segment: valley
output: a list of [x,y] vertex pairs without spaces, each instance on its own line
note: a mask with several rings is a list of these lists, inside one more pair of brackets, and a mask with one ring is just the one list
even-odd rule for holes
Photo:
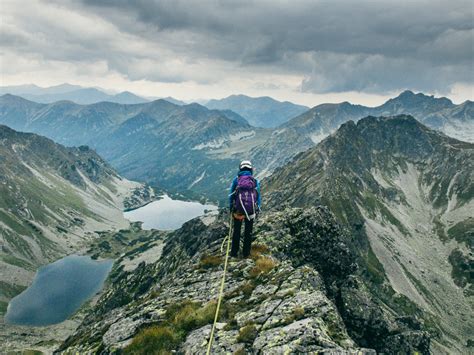
[[66,148],[38,135],[17,132],[5,126],[0,126],[0,154],[2,161],[0,168],[1,175],[0,189],[1,193],[0,204],[2,250],[0,256],[2,302],[11,298],[9,290],[24,287],[31,281],[37,267],[81,248],[81,244],[94,238],[96,231],[125,228],[129,225],[122,214],[124,202],[131,198],[136,190],[146,190],[145,185],[133,182],[122,178],[92,150],[84,146],[77,148]]

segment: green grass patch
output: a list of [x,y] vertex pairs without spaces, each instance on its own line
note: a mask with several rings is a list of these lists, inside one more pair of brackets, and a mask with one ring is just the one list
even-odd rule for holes
[[143,330],[132,340],[131,344],[124,349],[124,354],[139,355],[144,355],[153,354],[160,355],[171,354],[171,351],[176,349],[179,345],[181,341],[180,335],[172,328],[164,326],[153,326]]
[[240,329],[239,332],[237,339],[237,342],[242,343],[247,343],[251,344],[254,341],[258,334],[256,326],[253,324],[248,324]]
[[365,262],[366,262],[367,271],[371,280],[375,283],[379,285],[383,283],[385,279],[385,271],[383,266],[378,259],[370,246],[369,247],[367,255]]
[[0,220],[4,223],[15,232],[18,234],[24,235],[28,235],[32,232],[31,231],[18,221],[18,217],[12,215],[0,209]]
[[249,281],[250,282],[246,282],[240,289],[240,290],[246,297],[250,297],[252,293],[255,288],[255,284],[253,282]]
[[433,228],[433,232],[439,237],[442,242],[444,242],[448,241],[448,236],[446,235],[445,228],[444,224],[441,221],[439,216],[436,216],[433,220],[434,227]]
[[7,309],[8,305],[8,302],[2,301],[0,301],[0,315],[2,315],[6,314]]
[[7,254],[1,254],[0,256],[1,260],[8,264],[20,267],[24,269],[31,270],[33,271],[35,268],[33,265],[26,261],[22,259],[18,258],[13,255]]
[[4,239],[9,245],[14,246],[16,251],[22,253],[22,255],[28,258],[34,259],[36,257],[35,256],[28,242],[25,241],[22,236],[17,235],[13,234],[13,235],[7,231],[4,235]]
[[401,233],[407,236],[411,235],[410,234],[408,230],[405,227],[388,209],[385,205],[381,204],[380,209],[380,211],[385,219],[389,221],[392,225],[396,226]]
[[21,353],[21,355],[41,355],[45,354],[41,351],[37,350],[27,349],[28,350],[23,350]]
[[173,306],[168,309],[166,315],[170,322],[173,324],[174,328],[187,332],[213,322],[217,304],[216,302],[210,302],[202,307],[200,304],[193,302],[184,302],[184,303]]
[[276,266],[276,262],[271,258],[270,257],[260,256],[255,262],[255,266],[251,269],[249,273],[251,277],[255,278],[261,275],[264,275],[269,273]]
[[251,250],[250,255],[253,260],[256,260],[264,254],[266,254],[270,252],[269,247],[261,243],[253,243],[251,247]]
[[402,264],[400,264],[406,274],[410,280],[420,292],[424,295],[427,300],[433,301],[436,299],[435,298],[431,292],[411,273],[408,271],[406,267]]
[[0,281],[0,295],[5,298],[10,299],[14,297],[22,292],[26,289],[26,286],[24,286],[13,284],[8,283],[4,281]]
[[198,265],[198,268],[203,269],[207,269],[214,268],[222,264],[222,257],[214,255],[208,255],[206,254],[202,256]]
[[449,238],[454,239],[460,243],[464,243],[467,246],[473,248],[474,238],[474,218],[470,217],[467,220],[460,222],[448,229],[447,233]]
[[[466,254],[465,256],[460,249],[456,248],[451,253],[449,257],[449,261],[452,266],[452,270],[451,275],[455,284],[461,288],[465,288],[466,286],[470,286],[474,283],[472,271],[472,262]],[[467,290],[468,294],[473,291],[469,288]]]
[[[193,330],[213,322],[217,305],[216,301],[211,301],[203,305],[199,303],[187,300],[169,305],[166,311],[164,321],[158,325],[147,328],[138,333],[134,338],[131,344],[124,351],[125,354],[170,354],[172,350],[176,350],[179,346],[186,338],[187,334]],[[232,308],[223,303],[220,312],[220,319],[233,319],[235,312]]]

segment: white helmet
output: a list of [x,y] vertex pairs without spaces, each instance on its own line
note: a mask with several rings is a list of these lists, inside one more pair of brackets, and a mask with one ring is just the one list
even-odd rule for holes
[[242,170],[246,168],[251,170],[253,169],[252,167],[252,163],[250,161],[246,160],[245,160],[240,163],[239,169]]

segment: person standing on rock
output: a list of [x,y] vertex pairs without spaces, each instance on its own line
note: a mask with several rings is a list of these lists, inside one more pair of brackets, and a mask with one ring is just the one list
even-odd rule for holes
[[231,257],[237,257],[239,253],[242,221],[245,221],[245,228],[243,246],[243,257],[247,258],[250,254],[252,238],[252,232],[254,220],[260,211],[261,200],[260,185],[259,181],[253,177],[253,168],[250,161],[241,161],[239,168],[239,172],[232,182],[229,196],[230,212],[233,216],[233,231],[231,253]]

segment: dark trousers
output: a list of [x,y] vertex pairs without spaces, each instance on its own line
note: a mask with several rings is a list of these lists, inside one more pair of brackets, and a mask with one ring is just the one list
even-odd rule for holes
[[[234,218],[233,221],[234,225],[233,228],[233,232],[231,252],[231,256],[235,257],[239,256],[238,255],[240,244],[241,232],[242,220]],[[250,254],[252,238],[253,220],[249,220],[245,218],[245,226],[243,246],[243,258],[248,257]]]

